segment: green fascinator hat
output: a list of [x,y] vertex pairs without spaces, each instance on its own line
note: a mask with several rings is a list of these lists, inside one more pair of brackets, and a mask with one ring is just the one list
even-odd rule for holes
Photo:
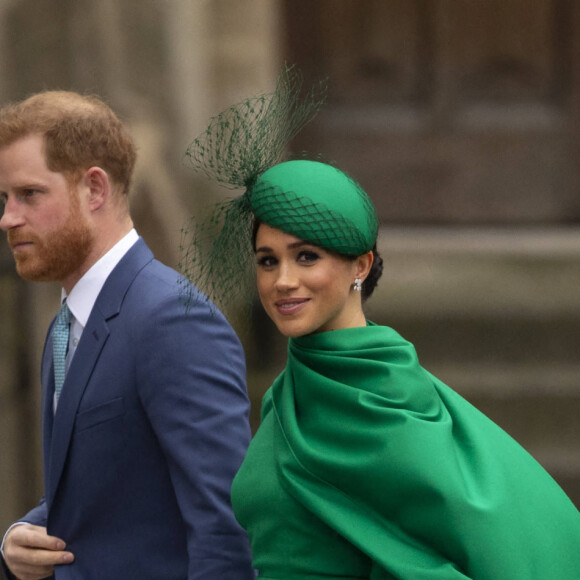
[[248,193],[252,212],[256,219],[275,228],[317,245],[341,254],[360,255],[372,250],[378,234],[378,221],[373,204],[361,186],[339,169],[321,162],[306,160],[294,160],[277,164],[263,173]]
[[378,221],[373,204],[360,185],[340,170],[328,164],[304,159],[281,161],[289,142],[317,113],[325,99],[326,87],[323,82],[303,94],[301,74],[291,66],[280,73],[275,92],[247,99],[230,107],[212,119],[207,129],[191,143],[186,154],[194,168],[226,187],[245,189],[240,195],[218,202],[204,218],[194,217],[183,231],[181,270],[200,290],[223,310],[239,303],[239,297],[249,306],[250,289],[255,286],[252,234],[256,220],[316,245],[341,254],[356,256],[370,251],[377,240]]

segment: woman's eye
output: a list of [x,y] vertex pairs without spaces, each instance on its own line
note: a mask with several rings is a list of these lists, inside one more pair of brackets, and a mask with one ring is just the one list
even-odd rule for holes
[[304,263],[312,263],[318,260],[319,256],[316,252],[310,251],[304,250],[306,251],[301,251],[298,257],[298,261]]
[[274,257],[270,256],[261,256],[257,261],[257,265],[261,267],[265,267],[266,268],[274,266],[277,263]]

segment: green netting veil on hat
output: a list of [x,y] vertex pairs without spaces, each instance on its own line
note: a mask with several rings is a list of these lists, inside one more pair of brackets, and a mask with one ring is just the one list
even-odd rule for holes
[[249,291],[254,285],[252,234],[255,219],[317,245],[342,254],[359,255],[371,250],[377,238],[378,222],[372,202],[360,186],[339,169],[324,163],[302,159],[282,162],[288,144],[304,125],[314,117],[325,100],[325,84],[321,83],[302,95],[302,76],[293,67],[282,70],[273,93],[248,99],[230,107],[212,120],[206,131],[190,145],[187,154],[194,168],[213,178],[226,187],[246,189],[241,195],[216,203],[205,218],[194,218],[184,232],[181,266],[183,273],[223,310],[241,298],[248,304]]
[[275,165],[260,176],[249,192],[249,203],[254,216],[261,222],[319,246],[341,254],[357,256],[372,250],[377,237],[378,222],[374,207],[368,196],[358,184],[339,169],[321,162],[305,160],[292,160]]

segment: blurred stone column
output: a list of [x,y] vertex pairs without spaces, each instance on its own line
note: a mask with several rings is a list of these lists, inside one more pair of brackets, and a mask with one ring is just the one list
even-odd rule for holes
[[9,523],[22,516],[37,503],[42,494],[41,449],[40,442],[40,355],[47,327],[53,314],[58,308],[58,288],[51,284],[35,284],[21,281],[14,273],[14,266],[11,259],[1,252],[0,271],[0,373],[0,473],[0,535]]

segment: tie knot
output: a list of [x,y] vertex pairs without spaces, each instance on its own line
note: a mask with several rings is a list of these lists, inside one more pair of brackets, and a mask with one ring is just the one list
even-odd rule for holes
[[65,325],[70,323],[71,316],[71,312],[65,300],[62,305],[57,315],[56,323]]

